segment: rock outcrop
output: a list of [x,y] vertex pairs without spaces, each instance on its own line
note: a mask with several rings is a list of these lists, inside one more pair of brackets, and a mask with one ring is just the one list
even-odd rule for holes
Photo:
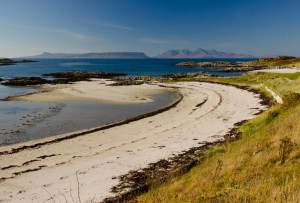
[[56,78],[62,78],[79,79],[96,78],[111,78],[121,76],[126,76],[127,74],[122,73],[118,73],[100,72],[88,72],[85,71],[81,72],[62,72],[54,73],[44,74],[41,76],[50,76]]
[[192,73],[184,73],[168,74],[162,75],[163,78],[171,78],[175,79],[180,78],[195,77],[209,77],[214,76],[214,75],[206,73],[200,72],[196,72]]
[[2,83],[3,85],[12,86],[29,86],[33,85],[50,84],[66,84],[79,81],[87,81],[91,79],[92,78],[105,78],[103,79],[111,78],[119,76],[124,76],[127,74],[119,73],[115,73],[95,72],[61,72],[59,73],[55,73],[45,74],[42,76],[51,76],[55,78],[54,80],[49,80],[44,78],[38,77],[18,77],[11,79],[8,80]]
[[224,61],[217,61],[213,62],[182,62],[175,65],[177,66],[181,66],[191,68],[198,68],[196,67],[208,68],[212,67],[215,68],[219,68],[221,69],[216,71],[218,72],[246,72],[255,70],[266,69],[270,68],[270,67],[258,64],[252,64],[248,62],[240,62],[236,63]]
[[191,68],[194,67],[205,67],[203,68],[208,67],[241,67],[241,64],[239,63],[233,63],[225,61],[206,62],[195,62],[191,61],[189,62],[183,62],[176,64],[176,66],[191,67]]
[[39,77],[18,77],[11,79],[1,84],[4,84],[2,85],[15,86],[22,86],[33,85],[37,85],[49,83],[49,81],[45,79],[43,79]]

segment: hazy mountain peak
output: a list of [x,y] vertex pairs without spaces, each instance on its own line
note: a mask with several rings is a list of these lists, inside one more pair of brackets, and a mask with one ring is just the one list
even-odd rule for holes
[[230,53],[223,52],[215,50],[210,50],[210,51],[200,48],[199,48],[194,51],[191,51],[187,49],[179,50],[169,50],[159,55],[155,56],[157,58],[256,58],[253,56],[244,54]]

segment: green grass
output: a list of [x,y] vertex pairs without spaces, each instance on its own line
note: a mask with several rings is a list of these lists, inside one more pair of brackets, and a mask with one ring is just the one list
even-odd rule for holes
[[[204,161],[189,172],[179,177],[176,177],[170,181],[154,187],[148,192],[138,197],[132,201],[141,202],[254,202],[300,202],[300,196],[300,95],[290,92],[299,92],[300,81],[299,74],[276,74],[259,73],[231,78],[215,78],[195,79],[187,78],[180,81],[204,80],[205,81],[224,82],[233,84],[257,86],[262,83],[280,91],[280,95],[284,95],[284,103],[275,105],[259,116],[243,124],[238,130],[242,135],[241,139],[233,142],[215,146],[206,152]],[[282,164],[282,151],[284,151],[286,160]],[[279,84],[278,81],[286,81]],[[290,148],[284,148],[284,146],[290,146]]]

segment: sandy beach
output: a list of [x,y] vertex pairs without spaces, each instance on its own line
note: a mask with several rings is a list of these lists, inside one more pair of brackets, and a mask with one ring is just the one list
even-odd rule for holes
[[[255,117],[257,113],[266,108],[262,105],[259,96],[251,92],[234,87],[217,84],[193,82],[164,84],[164,86],[176,87],[183,96],[182,100],[174,107],[159,114],[122,125],[93,132],[75,132],[81,136],[75,136],[71,139],[62,139],[67,136],[72,137],[72,133],[47,138],[30,142],[8,146],[0,147],[0,188],[0,202],[79,202],[100,201],[107,197],[117,195],[110,192],[111,188],[119,183],[118,177],[132,170],[137,170],[165,158],[173,156],[193,147],[202,146],[201,142],[220,140],[238,122]],[[162,87],[158,83],[139,86],[117,87],[110,87],[100,84],[104,81],[95,80],[91,82],[81,82],[70,85],[50,87],[54,90],[22,97],[18,99],[32,101],[55,101],[65,99],[102,99],[113,102],[148,102],[152,99],[148,95],[154,91],[166,91],[166,87]]]
[[250,71],[250,73],[252,72],[256,73],[254,72],[258,72],[273,73],[283,73],[281,74],[288,73],[295,73],[300,72],[300,69],[298,68],[287,68],[277,69],[273,68],[275,69],[264,69],[260,70]]

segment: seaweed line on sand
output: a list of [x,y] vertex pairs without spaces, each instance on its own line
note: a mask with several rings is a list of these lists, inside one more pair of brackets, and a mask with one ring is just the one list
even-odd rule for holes
[[157,162],[149,164],[148,167],[142,169],[129,171],[127,174],[117,177],[120,181],[120,183],[112,188],[111,192],[118,194],[112,197],[109,197],[103,200],[104,203],[116,203],[123,202],[127,200],[131,200],[138,195],[148,191],[152,187],[156,185],[188,172],[195,166],[203,161],[205,152],[213,146],[218,144],[222,144],[234,141],[239,139],[242,134],[235,131],[247,120],[243,120],[235,124],[233,128],[225,135],[223,140],[219,140],[212,142],[201,142],[197,143],[201,146],[191,148],[188,150],[167,159],[162,159]]

